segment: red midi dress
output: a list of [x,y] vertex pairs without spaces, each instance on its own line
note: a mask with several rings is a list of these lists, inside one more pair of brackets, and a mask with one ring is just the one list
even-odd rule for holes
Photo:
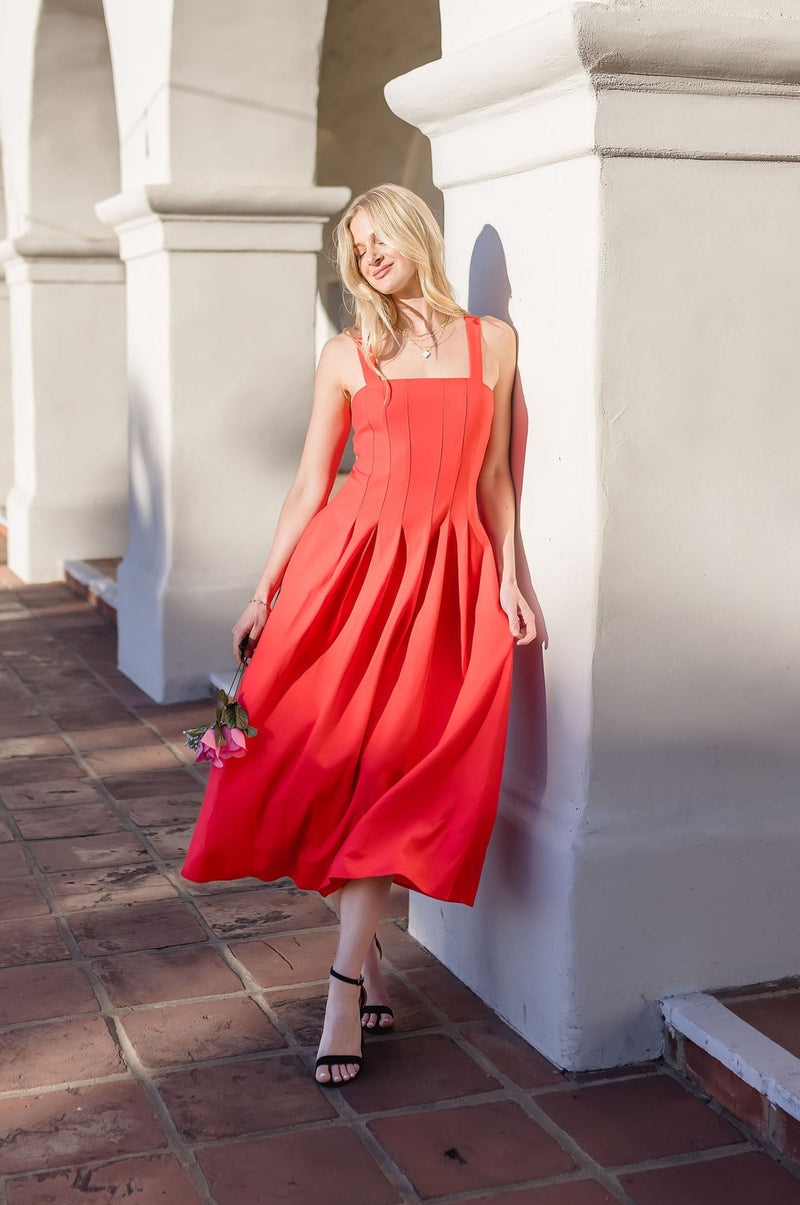
[[500,603],[498,575],[489,538],[479,518],[476,489],[493,419],[493,390],[483,382],[480,318],[465,316],[471,370],[466,378],[394,378],[388,387],[358,348],[366,382],[351,398],[355,463],[341,488],[310,520],[288,561],[278,594],[238,691],[257,735],[247,740],[247,754],[212,768],[182,873],[189,881],[290,877],[298,887],[329,894],[354,877],[392,875],[395,882],[437,899],[473,904],[497,808],[507,732],[514,641]]

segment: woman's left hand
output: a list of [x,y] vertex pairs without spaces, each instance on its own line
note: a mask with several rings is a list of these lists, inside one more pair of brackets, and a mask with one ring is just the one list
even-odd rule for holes
[[500,586],[499,598],[500,604],[508,618],[510,630],[515,639],[516,644],[521,645],[530,643],[536,635],[536,624],[532,609],[515,583]]

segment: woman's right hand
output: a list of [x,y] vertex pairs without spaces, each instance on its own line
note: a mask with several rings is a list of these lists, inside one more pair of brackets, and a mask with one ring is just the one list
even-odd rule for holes
[[237,622],[232,629],[234,655],[238,663],[242,664],[244,659],[241,654],[240,647],[244,639],[248,636],[248,642],[245,652],[245,656],[251,656],[267,621],[268,613],[268,604],[251,601]]

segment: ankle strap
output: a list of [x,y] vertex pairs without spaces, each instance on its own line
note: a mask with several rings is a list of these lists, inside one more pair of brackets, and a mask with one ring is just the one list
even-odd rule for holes
[[350,984],[359,986],[363,985],[363,975],[356,979],[345,976],[337,972],[331,965],[330,974],[336,978],[342,981]]

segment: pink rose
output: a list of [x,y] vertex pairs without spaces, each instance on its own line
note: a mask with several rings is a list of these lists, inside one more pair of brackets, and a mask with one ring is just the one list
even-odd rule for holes
[[223,742],[217,752],[222,759],[243,757],[246,751],[246,740],[244,732],[239,728],[222,725],[221,729],[223,737]]
[[223,763],[220,756],[221,752],[217,747],[215,729],[213,725],[206,730],[200,741],[197,754],[195,759],[195,763],[206,761],[210,761],[215,767],[222,767]]

